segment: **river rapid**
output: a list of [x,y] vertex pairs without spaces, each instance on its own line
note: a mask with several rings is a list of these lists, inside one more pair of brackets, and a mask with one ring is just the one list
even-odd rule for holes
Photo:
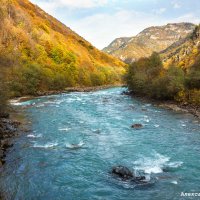
[[[161,200],[183,199],[180,192],[200,192],[200,124],[193,116],[164,109],[122,94],[125,89],[121,87],[86,93],[78,92],[41,97],[20,103],[15,103],[14,107],[21,110],[30,124],[31,131],[27,134],[22,135],[14,141],[14,145],[7,154],[6,163],[0,172],[0,189],[8,200],[116,200]],[[112,167],[118,165],[124,165],[136,173],[142,172],[150,181],[154,180],[152,184],[140,185],[118,179],[111,174]],[[131,124],[139,123],[143,125],[143,129],[132,129]]]

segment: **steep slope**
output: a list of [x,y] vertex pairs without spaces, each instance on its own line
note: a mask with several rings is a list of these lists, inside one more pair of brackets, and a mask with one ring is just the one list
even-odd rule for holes
[[144,30],[136,36],[135,37],[125,38],[119,38],[115,40],[107,47],[103,49],[103,51],[112,55],[128,63],[130,63],[142,57],[147,57],[151,55],[153,51],[159,52],[165,49],[182,38],[184,38],[193,31],[195,26],[193,24],[189,23],[175,23],[173,24],[168,24],[164,26],[157,26],[148,28]]
[[[18,67],[13,73],[8,76],[15,77],[14,81],[19,82],[20,86],[15,84],[11,87],[19,91],[19,95],[30,92],[24,90],[22,86],[27,83],[19,77],[27,73],[27,68],[29,67],[29,73],[33,75],[35,71],[37,72],[35,79],[40,75],[42,75],[41,80],[37,80],[39,84],[33,85],[36,89],[33,91],[40,90],[60,89],[68,86],[85,85],[89,86],[93,85],[110,84],[120,80],[119,76],[123,73],[125,64],[115,58],[100,51],[70,29],[60,22],[40,9],[38,6],[34,5],[27,0],[1,0],[0,7],[0,67],[6,67],[7,69],[11,67]],[[35,67],[30,67],[32,64]]]
[[200,26],[196,26],[195,30],[188,36],[177,42],[173,44],[169,47],[160,53],[162,59],[164,64],[166,67],[171,65],[178,66],[184,69],[186,69],[193,65],[199,57],[200,55]]

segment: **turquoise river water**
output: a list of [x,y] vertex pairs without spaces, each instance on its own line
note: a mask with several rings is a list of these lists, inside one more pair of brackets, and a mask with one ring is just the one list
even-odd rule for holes
[[[142,101],[121,94],[125,88],[114,88],[94,92],[84,93],[72,93],[42,97],[14,105],[23,112],[30,124],[31,131],[14,140],[14,145],[8,152],[6,164],[0,173],[0,189],[5,195],[8,200],[145,200],[200,199],[200,197],[182,197],[180,192],[200,192],[200,124],[193,116],[164,109]],[[149,181],[154,180],[152,184],[138,185],[127,181],[123,181],[112,176],[111,171],[112,167],[118,165],[124,165],[136,173],[143,172]],[[140,123],[145,126],[137,131],[130,126],[135,123]]]

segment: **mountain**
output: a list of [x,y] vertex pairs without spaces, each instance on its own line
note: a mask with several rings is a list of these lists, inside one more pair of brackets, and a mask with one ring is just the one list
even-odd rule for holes
[[120,38],[116,39],[107,47],[103,49],[103,51],[112,55],[118,58],[127,63],[131,63],[138,59],[142,57],[147,57],[151,55],[153,51],[158,52],[159,52],[165,49],[174,43],[185,37],[193,31],[195,27],[195,25],[191,23],[173,23],[163,26],[156,26],[150,27],[144,30],[137,35],[133,37]]
[[164,64],[164,66],[168,66],[172,65],[182,67],[180,68],[186,69],[193,65],[199,58],[200,56],[200,26],[196,26],[194,31],[191,34],[184,38],[176,42],[160,53],[162,59]]
[[108,84],[113,84],[120,81],[120,76],[124,71],[125,64],[119,60],[98,50],[90,43],[63,24],[45,12],[36,5],[33,4],[27,0],[1,0],[0,9],[0,67],[6,69],[10,72],[7,76],[13,95],[17,95],[32,94],[38,91],[63,89],[63,88],[71,86],[90,86]]

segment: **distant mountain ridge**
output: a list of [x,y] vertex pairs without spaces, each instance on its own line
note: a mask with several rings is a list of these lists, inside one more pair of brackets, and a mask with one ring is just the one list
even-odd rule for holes
[[137,35],[133,37],[124,37],[115,39],[109,46],[103,49],[103,51],[112,55],[118,58],[127,63],[131,63],[138,59],[142,57],[147,57],[151,55],[153,51],[159,52],[162,51],[167,48],[174,43],[187,36],[194,30],[195,26],[194,24],[190,23],[172,23],[162,26],[156,26],[150,27],[144,30]]

